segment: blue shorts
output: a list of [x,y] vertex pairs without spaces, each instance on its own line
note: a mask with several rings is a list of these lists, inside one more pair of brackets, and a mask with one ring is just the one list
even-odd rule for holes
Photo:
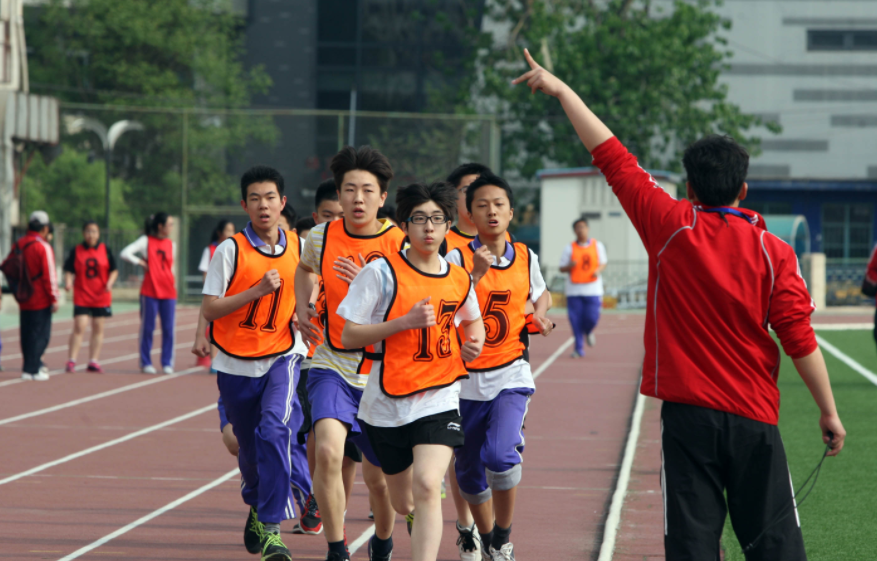
[[353,442],[361,450],[363,455],[371,464],[380,467],[380,463],[377,458],[363,429],[358,422],[357,415],[363,392],[347,383],[342,376],[333,370],[318,368],[311,368],[308,374],[307,385],[307,391],[310,404],[312,424],[315,426],[319,420],[326,418],[335,419],[349,426],[348,440]]

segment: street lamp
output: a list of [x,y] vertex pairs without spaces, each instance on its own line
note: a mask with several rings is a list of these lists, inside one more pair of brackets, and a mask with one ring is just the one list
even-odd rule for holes
[[106,171],[105,175],[106,203],[105,228],[109,232],[110,224],[110,183],[112,159],[112,152],[117,141],[127,131],[144,131],[143,125],[137,121],[123,120],[115,123],[107,130],[103,123],[91,117],[77,117],[68,121],[67,126],[69,134],[75,134],[87,130],[96,133],[101,139],[104,151]]

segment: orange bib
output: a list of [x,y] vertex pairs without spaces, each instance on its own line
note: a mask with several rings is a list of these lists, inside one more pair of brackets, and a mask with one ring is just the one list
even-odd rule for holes
[[461,267],[449,263],[449,270],[443,275],[426,274],[416,269],[400,252],[386,258],[395,281],[395,292],[387,313],[386,322],[407,314],[414,304],[429,296],[436,312],[436,325],[429,328],[402,331],[384,340],[380,382],[382,391],[390,397],[405,397],[431,389],[446,387],[460,379],[469,377],[460,355],[460,343],[455,327],[455,315],[468,298],[471,282],[469,274]]
[[286,249],[279,255],[270,255],[263,253],[252,246],[242,231],[232,237],[236,247],[236,259],[234,273],[224,296],[228,297],[243,292],[258,284],[267,271],[275,269],[280,273],[281,286],[273,293],[262,297],[211,323],[210,332],[212,342],[226,354],[235,358],[255,360],[283,355],[291,350],[295,342],[292,324],[292,317],[295,310],[295,298],[293,280],[300,258],[300,247],[297,235],[292,232],[286,232]]
[[[481,355],[474,362],[465,364],[470,372],[478,372],[498,369],[526,356],[525,332],[526,328],[525,307],[530,291],[530,254],[526,245],[518,242],[512,244],[515,252],[511,263],[504,267],[493,265],[475,287],[486,332],[486,338]],[[474,251],[470,244],[459,249],[464,267],[468,271],[472,271]]]
[[[341,352],[363,352],[367,355],[374,352],[372,345],[365,349],[345,349],[341,343],[341,336],[345,322],[337,313],[337,309],[347,294],[349,286],[346,282],[338,278],[333,266],[335,259],[339,257],[346,257],[359,264],[358,255],[362,255],[367,263],[388,255],[398,253],[402,248],[402,242],[405,237],[401,230],[394,226],[372,236],[355,236],[347,233],[344,219],[329,223],[326,228],[320,260],[320,273],[323,287],[321,296],[325,298],[325,310],[322,316],[325,335],[324,341],[331,349]],[[372,361],[365,356],[358,369],[359,374],[370,374]]]
[[577,242],[572,242],[572,247],[571,262],[575,262],[575,267],[569,272],[571,282],[577,284],[584,284],[593,282],[597,280],[596,271],[599,266],[599,259],[596,240],[591,239],[588,245],[585,247],[580,246]]

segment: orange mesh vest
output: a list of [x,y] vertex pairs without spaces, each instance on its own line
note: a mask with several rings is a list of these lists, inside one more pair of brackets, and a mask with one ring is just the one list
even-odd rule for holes
[[575,262],[575,267],[569,272],[571,282],[578,284],[590,283],[596,281],[597,277],[595,273],[599,265],[599,260],[596,240],[591,239],[589,244],[585,247],[580,246],[577,242],[572,242],[572,247],[571,262]]
[[[525,305],[529,297],[530,287],[530,254],[526,245],[517,242],[513,244],[514,254],[510,263],[504,268],[493,264],[476,286],[476,293],[480,306],[486,333],[486,338],[481,355],[474,362],[465,364],[470,372],[478,372],[498,369],[508,365],[520,358],[526,358],[526,348],[524,332],[526,328]],[[464,267],[468,271],[472,271],[474,251],[471,244],[459,249]]]
[[273,293],[262,297],[211,323],[210,332],[212,342],[227,355],[242,359],[259,359],[282,355],[290,351],[294,344],[292,317],[295,310],[295,298],[293,280],[300,257],[300,247],[297,235],[292,232],[286,232],[286,248],[281,254],[271,255],[263,253],[252,246],[242,231],[231,237],[235,244],[236,254],[235,268],[225,295],[227,297],[243,292],[258,284],[267,271],[275,269],[280,273],[281,286]]
[[[448,233],[445,238],[447,246],[447,250],[446,253],[449,253],[455,249],[464,247],[472,241],[475,237],[475,235],[469,235],[460,231],[457,226],[453,226]],[[511,242],[511,235],[506,231],[506,241]]]
[[465,302],[470,289],[471,281],[469,274],[461,267],[451,264],[444,275],[427,274],[416,269],[400,252],[386,258],[395,281],[395,291],[386,316],[386,322],[407,314],[416,303],[430,295],[436,314],[436,325],[429,328],[402,331],[390,337],[384,341],[380,378],[382,392],[391,397],[406,397],[426,390],[445,387],[468,375],[460,354],[460,344],[454,321],[457,312]]
[[[337,313],[337,309],[347,293],[349,285],[337,277],[337,272],[333,270],[334,260],[339,257],[347,257],[359,265],[358,255],[362,255],[367,262],[400,252],[404,236],[399,228],[392,226],[377,234],[369,236],[357,236],[347,233],[344,218],[327,224],[320,259],[320,274],[322,278],[323,290],[321,296],[325,298],[325,311],[322,316],[325,335],[323,344],[327,344],[332,350],[343,352],[363,352],[367,355],[375,353],[372,345],[364,349],[345,349],[341,343],[341,336],[345,322]],[[357,373],[364,374],[370,373],[372,361],[365,355]]]

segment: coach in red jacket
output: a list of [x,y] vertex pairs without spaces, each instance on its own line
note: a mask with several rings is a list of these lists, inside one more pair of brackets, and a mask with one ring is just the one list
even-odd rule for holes
[[48,345],[51,335],[52,313],[58,310],[58,289],[53,249],[46,240],[50,227],[49,215],[44,211],[36,211],[31,214],[28,225],[28,232],[16,242],[17,247],[23,248],[23,261],[33,286],[33,294],[25,301],[20,303],[20,337],[23,359],[22,378],[26,380],[48,381],[48,368],[42,365],[41,359]]
[[748,560],[799,561],[806,559],[786,458],[777,426],[780,397],[776,382],[779,372],[780,352],[768,329],[772,326],[822,412],[819,422],[824,442],[833,447],[828,455],[836,455],[844,444],[845,432],[837,413],[826,367],[809,321],[813,307],[792,248],[768,232],[759,214],[738,207],[747,194],[748,153],[730,138],[713,135],[697,141],[686,150],[683,161],[688,177],[688,201],[670,197],[568,86],[542,68],[526,53],[531,70],[514,81],[558,98],[583,143],[591,153],[638,232],[649,254],[648,302],[641,393],[665,400],[662,409],[662,487],[664,495],[665,552],[667,560],[719,560],[719,543],[727,510]]
[[[873,285],[877,285],[877,245],[872,249],[872,253],[865,272],[867,282]],[[873,333],[876,344],[877,342],[877,311],[875,311],[875,324]]]

